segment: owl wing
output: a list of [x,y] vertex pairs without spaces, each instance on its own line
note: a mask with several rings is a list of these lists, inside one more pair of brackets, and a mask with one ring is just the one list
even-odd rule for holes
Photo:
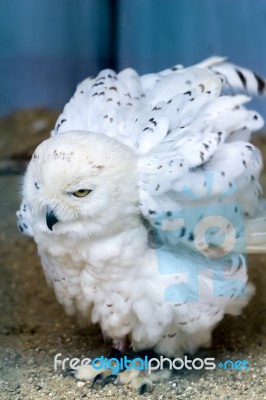
[[[265,93],[265,81],[254,73],[215,58],[207,60],[193,67],[185,69],[167,70],[160,74],[157,80],[151,75],[143,78],[148,100],[152,105],[147,123],[136,147],[139,157],[139,177],[140,207],[143,214],[156,231],[157,242],[194,242],[194,228],[201,220],[215,216],[227,216],[227,220],[232,221],[229,231],[236,231],[236,236],[243,236],[245,230],[247,243],[242,243],[238,250],[266,251],[265,219],[263,213],[254,219],[260,208],[259,196],[261,192],[259,181],[259,175],[262,168],[262,160],[259,150],[249,142],[252,132],[261,129],[264,123],[262,117],[256,112],[248,110],[245,105],[250,99],[245,94],[225,95],[228,88],[261,94]],[[166,121],[163,131],[160,126],[159,133],[155,131],[164,117]],[[215,231],[209,234],[215,237]]]
[[[232,90],[258,94],[265,94],[265,81],[255,73],[227,62],[222,57],[214,57],[188,68],[178,65],[158,73],[139,76],[133,69],[127,69],[117,74],[111,70],[102,70],[95,79],[89,78],[82,82],[58,119],[52,135],[69,130],[86,130],[103,133],[131,147],[138,157],[140,209],[148,224],[154,228],[160,224],[159,218],[171,218],[171,214],[185,209],[189,211],[198,207],[219,205],[222,213],[228,202],[240,204],[241,208],[240,215],[255,215],[259,202],[258,198],[261,191],[259,183],[259,175],[262,165],[260,152],[250,142],[251,133],[263,127],[263,119],[258,113],[247,109],[245,104],[251,99],[244,94],[228,95]],[[187,235],[183,240],[191,239],[191,234],[188,229]],[[180,235],[184,234],[184,229],[180,229]],[[172,223],[165,221],[167,226]],[[252,231],[254,235],[254,225]]]

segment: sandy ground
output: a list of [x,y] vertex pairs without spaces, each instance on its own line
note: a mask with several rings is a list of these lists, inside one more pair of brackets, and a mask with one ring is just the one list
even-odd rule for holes
[[8,400],[54,399],[58,400],[91,399],[130,399],[147,398],[156,400],[169,399],[222,399],[226,400],[249,399],[266,399],[266,268],[266,256],[250,257],[250,280],[256,285],[256,294],[240,317],[226,317],[214,331],[212,347],[207,351],[198,352],[198,356],[207,357],[215,357],[217,362],[229,359],[236,360],[245,360],[249,362],[250,370],[226,370],[218,368],[212,371],[197,371],[191,372],[184,370],[173,375],[170,381],[156,385],[152,393],[142,396],[128,387],[118,387],[111,384],[102,389],[91,389],[89,385],[78,382],[69,377],[63,378],[60,371],[54,371],[53,360],[55,354],[62,353],[63,357],[95,357],[108,354],[109,346],[103,343],[98,327],[81,329],[75,320],[66,316],[56,301],[53,292],[47,288],[34,243],[17,232],[14,213],[19,203],[20,178],[12,175],[0,176],[0,283],[0,398]]

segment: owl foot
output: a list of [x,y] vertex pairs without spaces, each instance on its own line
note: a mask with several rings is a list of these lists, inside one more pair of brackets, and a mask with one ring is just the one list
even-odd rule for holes
[[156,372],[152,372],[147,369],[147,360],[154,358],[155,353],[150,351],[140,352],[138,357],[130,359],[120,353],[117,349],[113,349],[110,358],[101,358],[89,365],[81,366],[74,370],[72,369],[64,371],[63,376],[71,376],[81,381],[91,381],[91,387],[95,389],[98,387],[102,390],[106,385],[111,383],[115,385],[129,385],[133,388],[138,390],[140,394],[153,391],[153,383],[168,379],[170,376],[170,371],[166,370],[160,370]]
[[115,385],[130,385],[134,388],[138,390],[141,395],[152,390],[153,386],[153,382],[151,378],[143,371],[135,370],[125,370],[116,374],[115,375],[111,369],[104,370],[104,369],[97,370],[90,365],[87,366],[79,367],[75,370],[71,369],[64,371],[63,375],[64,377],[71,376],[80,381],[91,381],[91,388],[97,389],[97,386],[102,389],[107,385],[111,383]]
[[[68,369],[63,372],[63,377],[70,376],[82,381],[92,381],[92,389],[96,385],[100,384],[102,388],[107,384],[111,382],[115,384],[117,376],[114,372],[114,363],[120,359],[123,355],[118,349],[112,348],[109,358],[105,359],[99,358],[99,361],[93,362],[93,366],[92,364],[80,366],[75,369]],[[105,366],[109,364],[109,368]]]

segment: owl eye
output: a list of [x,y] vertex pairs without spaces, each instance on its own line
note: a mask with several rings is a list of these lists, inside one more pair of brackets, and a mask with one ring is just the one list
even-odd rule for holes
[[92,190],[86,189],[82,189],[78,190],[74,192],[71,193],[76,197],[84,197],[88,195]]

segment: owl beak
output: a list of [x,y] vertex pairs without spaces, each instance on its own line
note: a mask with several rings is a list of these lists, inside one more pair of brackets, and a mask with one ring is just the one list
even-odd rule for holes
[[49,209],[48,208],[46,215],[46,222],[47,226],[51,231],[53,230],[53,226],[59,221],[56,216],[53,210]]

